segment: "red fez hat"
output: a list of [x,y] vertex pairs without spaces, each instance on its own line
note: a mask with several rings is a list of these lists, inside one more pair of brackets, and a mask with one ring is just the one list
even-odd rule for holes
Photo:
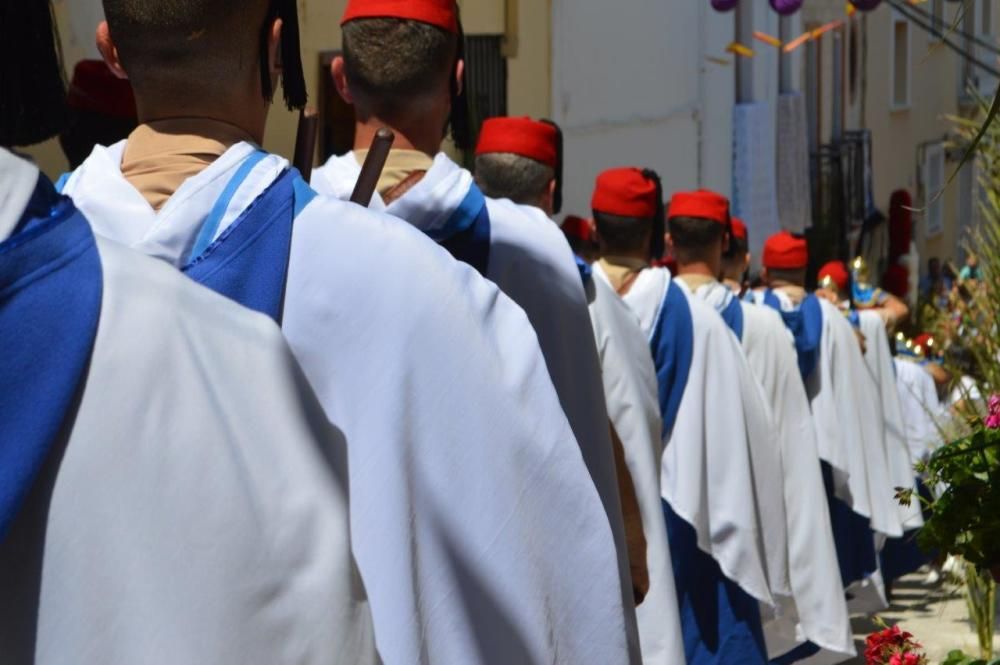
[[128,80],[116,77],[102,60],[83,60],[76,64],[68,93],[67,103],[72,109],[97,113],[116,118],[133,119],[137,116],[136,106],[132,87]]
[[729,201],[724,197],[714,192],[706,190],[699,190],[692,192],[684,192],[676,193],[671,199],[667,216],[668,220],[678,217],[684,217],[711,220],[723,225],[727,224],[730,218],[729,209]]
[[920,346],[926,355],[932,355],[935,350],[935,341],[933,336],[927,332],[919,335],[913,340],[914,346]]
[[657,216],[658,207],[656,182],[645,175],[641,169],[626,167],[606,170],[598,176],[592,200],[593,210],[607,214],[627,217],[650,218]]
[[849,289],[849,273],[844,263],[840,261],[831,261],[824,265],[820,270],[818,274],[818,278],[821,283],[826,278],[830,278],[837,287],[841,293],[847,293]]
[[357,19],[376,18],[394,18],[415,21],[432,25],[454,34],[459,34],[459,25],[455,0],[349,0],[340,25]]
[[765,268],[783,270],[796,270],[806,268],[808,264],[808,248],[806,239],[801,236],[796,236],[787,231],[783,231],[770,237],[766,242],[763,249],[762,262]]
[[732,216],[731,221],[731,233],[732,237],[748,243],[748,230],[745,224],[741,219]]
[[475,155],[494,153],[513,153],[556,168],[558,164],[557,146],[558,130],[553,124],[533,120],[527,117],[499,117],[488,119],[483,123]]
[[569,215],[564,220],[561,226],[562,231],[567,237],[587,242],[593,241],[593,228],[591,220],[585,219],[581,217],[573,215]]

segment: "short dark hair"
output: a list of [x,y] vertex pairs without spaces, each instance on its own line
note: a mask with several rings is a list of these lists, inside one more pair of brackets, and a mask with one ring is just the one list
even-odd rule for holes
[[256,75],[260,70],[260,43],[268,12],[269,1],[263,0],[103,0],[106,20],[124,66],[138,94],[147,86],[154,86],[162,94],[181,94],[215,88],[220,81],[232,80],[237,72],[251,69]]
[[514,153],[488,153],[477,156],[475,160],[475,174],[477,182],[485,195],[494,198],[508,198],[516,203],[528,205],[536,205],[544,195],[549,185],[556,176],[554,169],[548,165]]
[[692,217],[673,217],[668,220],[668,227],[675,258],[682,263],[717,260],[718,258],[709,255],[723,238],[725,231],[725,227],[714,220]]
[[730,234],[730,240],[728,249],[724,254],[723,259],[728,261],[737,259],[742,261],[749,250],[747,239],[740,238]]
[[594,219],[599,236],[610,253],[649,252],[654,225],[654,219],[622,216],[593,211]]
[[343,26],[343,54],[347,79],[357,110],[362,117],[374,115],[388,122],[398,121],[419,108],[419,103],[415,108],[414,101],[430,95],[442,86],[447,89],[458,55],[458,36],[438,27],[421,22],[391,18],[354,19]]
[[786,282],[795,285],[804,287],[807,279],[807,268],[795,269],[777,269],[767,268],[768,279]]

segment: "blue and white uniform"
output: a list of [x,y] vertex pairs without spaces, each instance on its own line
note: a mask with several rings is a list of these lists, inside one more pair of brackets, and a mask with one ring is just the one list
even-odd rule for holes
[[[575,259],[561,231],[540,209],[485,197],[476,185],[471,173],[454,163],[446,154],[439,153],[422,179],[387,206],[376,192],[370,207],[405,220],[483,274],[524,310],[537,334],[546,365],[608,515],[621,554],[619,564],[624,604],[630,604],[631,590],[620,507],[599,364],[593,336],[579,334],[590,327],[586,298]],[[353,152],[332,159],[313,172],[312,185],[319,193],[347,200],[362,168]]]
[[[884,435],[876,386],[867,368],[853,326],[833,304],[810,294],[797,302],[790,288],[755,292],[756,300],[779,311],[795,338],[800,366],[810,400],[820,458],[824,461],[824,476],[842,580],[857,598],[872,599],[850,607],[860,611],[879,608],[885,602],[877,563],[875,533],[897,538],[902,532],[894,502],[883,441]],[[874,594],[861,593],[873,588]]]
[[[260,149],[240,142],[200,173],[186,181],[158,213],[120,174],[124,144],[98,149],[65,184],[100,233],[116,237],[242,299],[262,297],[274,306],[276,284],[284,287],[279,314],[283,331],[329,418],[344,431],[350,453],[351,524],[355,555],[369,594],[380,656],[387,663],[629,662],[629,644],[615,542],[605,512],[549,378],[535,333],[521,310],[495,288],[406,224],[347,203],[318,196],[302,205],[308,194],[282,159],[268,154],[246,169]],[[257,257],[256,273],[282,272],[282,244],[293,218],[285,279],[256,280],[250,266],[226,275],[248,253]]]
[[693,294],[715,308],[738,336],[754,374],[763,388],[766,401],[771,407],[783,464],[785,501],[789,538],[789,574],[793,599],[780,599],[778,612],[769,615],[765,608],[765,632],[771,657],[823,649],[842,658],[855,655],[852,633],[840,575],[808,397],[800,373],[794,340],[779,314],[771,309],[740,301],[726,286],[714,281],[697,287]]
[[647,545],[647,566],[649,574],[649,589],[641,605],[636,610],[643,665],[683,665],[686,661],[666,526],[663,518],[660,467],[664,446],[656,374],[646,337],[639,326],[638,318],[615,292],[599,264],[593,267],[593,297],[590,307],[594,333],[600,357],[609,416],[623,444],[626,462],[634,483]]
[[377,663],[370,613],[351,553],[347,489],[347,452],[343,436],[328,423],[274,323],[190,282],[168,267],[95,236],[83,216],[27,163],[0,149],[0,396],[0,651],[5,662],[101,664],[203,662],[260,663]]
[[[767,659],[758,603],[774,605],[773,590],[789,596],[786,556],[787,551],[780,458],[774,448],[752,448],[769,425],[768,410],[759,408],[759,390],[735,337],[713,308],[697,299],[690,299],[665,269],[642,270],[623,299],[638,316],[653,354],[657,376],[665,446],[660,466],[663,506],[680,609],[686,656],[689,665],[708,663],[766,663]],[[778,563],[767,560],[772,551]],[[773,569],[780,579],[768,577]]]
[[[912,456],[907,436],[907,426],[904,420],[896,372],[889,344],[886,326],[881,315],[877,312],[861,310],[859,314],[860,328],[866,339],[865,360],[877,392],[876,398],[883,426],[883,443],[891,485],[886,491],[895,495],[899,488],[917,490],[915,465],[920,459]],[[883,579],[890,582],[918,569],[927,562],[927,558],[920,550],[916,542],[916,530],[924,525],[920,500],[913,500],[909,506],[895,505],[903,536],[888,538],[880,557]]]

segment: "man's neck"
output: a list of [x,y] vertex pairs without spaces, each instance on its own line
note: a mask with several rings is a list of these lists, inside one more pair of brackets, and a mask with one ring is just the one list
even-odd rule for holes
[[743,283],[739,280],[733,279],[729,277],[725,277],[722,281],[723,284],[736,294],[740,294],[743,290]]
[[699,262],[683,263],[678,262],[678,276],[684,276],[691,275],[709,278],[713,280],[717,280],[721,270],[713,266],[706,262]]
[[[137,96],[137,107],[139,124],[147,124],[166,120],[183,119],[188,120],[201,119],[231,125],[248,135],[259,145],[263,144],[268,114],[271,105],[261,100],[249,101],[239,95],[227,97],[215,94],[212,99],[225,99],[223,104],[192,108],[177,104],[176,99],[166,103],[155,101],[151,103]],[[187,95],[185,102],[194,97]]]
[[416,150],[433,158],[439,151],[443,137],[440,129],[434,130],[428,129],[428,123],[421,123],[417,126],[411,127],[399,127],[373,117],[365,121],[357,120],[355,124],[354,150],[365,150],[370,148],[376,133],[380,128],[389,128],[394,132],[395,138],[392,148],[399,150]]

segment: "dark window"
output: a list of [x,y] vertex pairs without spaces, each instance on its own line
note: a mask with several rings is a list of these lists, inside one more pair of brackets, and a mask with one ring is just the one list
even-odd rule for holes
[[503,36],[494,35],[469,35],[466,39],[466,80],[470,109],[476,136],[484,119],[507,115],[507,62],[502,53]]

